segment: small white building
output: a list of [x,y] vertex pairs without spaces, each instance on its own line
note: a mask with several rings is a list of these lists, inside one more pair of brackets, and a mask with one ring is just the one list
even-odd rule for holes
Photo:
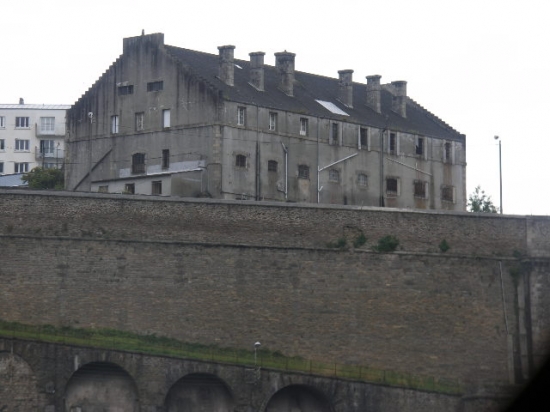
[[65,137],[65,124],[66,112],[70,105],[53,105],[25,104],[22,98],[18,104],[0,104],[0,175],[10,174],[25,173],[38,166],[46,168],[61,168],[64,163],[65,147],[64,143]]

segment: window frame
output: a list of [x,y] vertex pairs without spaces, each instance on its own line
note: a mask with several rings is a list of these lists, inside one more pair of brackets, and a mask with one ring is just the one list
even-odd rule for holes
[[424,158],[426,149],[426,140],[425,138],[421,136],[417,136],[416,138],[415,147],[415,155],[419,157]]
[[4,174],[4,162],[0,161],[0,175]]
[[334,168],[330,168],[328,172],[329,172],[328,181],[332,183],[340,183],[340,170]]
[[362,188],[364,188],[368,187],[368,175],[365,173],[358,173],[357,178],[357,185]]
[[131,173],[134,174],[142,174],[146,172],[146,156],[144,152],[137,152],[132,154],[131,167]]
[[310,172],[309,174],[310,169],[308,165],[307,165],[302,164],[298,165],[298,179],[300,179],[309,180],[310,176]]
[[[400,195],[400,182],[398,177],[391,176],[387,176],[385,179],[385,190],[386,196],[391,197],[396,197]],[[395,190],[390,190],[389,185],[390,184],[388,184],[390,180],[395,182]]]
[[134,86],[132,85],[120,85],[122,86],[118,86],[118,96],[132,95],[134,92]]
[[[455,204],[456,202],[456,190],[455,186],[449,185],[442,185],[441,188],[441,201]],[[450,196],[445,196],[446,192],[448,194],[450,190]]]
[[[416,198],[424,199],[428,199],[429,198],[428,193],[428,182],[426,181],[418,180],[414,180],[413,183],[413,196]],[[416,190],[420,188],[422,189],[418,190]]]
[[39,146],[40,154],[45,157],[46,154],[51,154],[52,156],[55,152],[55,140],[51,139],[40,139]]
[[147,92],[158,92],[163,90],[163,81],[161,80],[159,81],[157,81],[147,82]]
[[[17,116],[16,118],[15,129],[28,129],[30,128],[29,123],[30,125],[30,121],[29,117],[21,116]],[[21,125],[22,122],[25,125]],[[23,122],[22,119],[25,119]]]
[[0,129],[5,129],[5,116],[0,116]]
[[0,151],[3,152],[5,151],[5,139],[0,139]]
[[43,116],[45,117],[40,117],[40,134],[45,135],[51,134],[55,134],[55,117],[51,116]]
[[445,141],[443,145],[443,162],[446,163],[450,164],[454,164],[454,147],[453,142],[449,141]]
[[340,144],[340,130],[339,123],[337,122],[330,122],[331,126],[330,127],[330,139],[329,144],[335,146],[339,146]]
[[138,131],[142,131],[144,130],[144,126],[145,114],[144,112],[136,112],[135,115],[135,130]]
[[278,114],[275,112],[269,112],[269,130],[272,131],[276,131],[277,129]]
[[151,195],[158,196],[162,195],[162,180],[151,181]]
[[161,164],[161,168],[164,169],[169,169],[170,165],[170,150],[168,149],[163,149],[162,151]]
[[127,194],[135,194],[135,183],[127,183],[125,184],[124,193]]
[[235,167],[244,169],[247,168],[247,156],[243,154],[236,154],[235,159]]
[[309,119],[302,117],[300,119],[300,135],[303,136],[308,136],[309,134]]
[[[14,173],[18,174],[21,173],[28,173],[29,171],[29,163],[27,162],[14,162]],[[21,168],[21,167],[25,170],[20,170]]]
[[[29,152],[30,150],[30,140],[28,139],[15,139],[14,153],[15,152]],[[23,146],[24,148],[22,149],[20,148],[21,144],[20,142],[24,142]]]
[[359,127],[358,142],[358,149],[361,150],[369,150],[369,132],[368,128],[363,127]]
[[246,107],[242,106],[238,106],[237,109],[237,126],[245,126],[246,122]]
[[119,116],[117,115],[112,115],[111,118],[111,134],[118,134],[119,132]]
[[278,162],[275,160],[268,160],[268,166],[267,168],[268,172],[274,172],[274,173],[278,172]]
[[171,113],[170,109],[163,109],[162,112],[162,128],[165,129],[166,129],[171,127]]
[[388,153],[391,155],[397,155],[399,154],[398,135],[396,132],[389,132],[388,141]]

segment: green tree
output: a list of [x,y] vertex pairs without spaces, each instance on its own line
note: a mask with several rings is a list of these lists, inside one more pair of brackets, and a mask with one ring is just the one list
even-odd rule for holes
[[45,169],[40,167],[36,167],[29,172],[23,175],[22,180],[28,183],[29,188],[34,189],[57,189],[59,190],[64,188],[64,173],[62,170],[55,168]]
[[468,204],[468,211],[473,212],[498,213],[498,210],[493,203],[491,196],[486,195],[484,190],[482,190],[480,186],[477,186],[472,194],[470,194]]

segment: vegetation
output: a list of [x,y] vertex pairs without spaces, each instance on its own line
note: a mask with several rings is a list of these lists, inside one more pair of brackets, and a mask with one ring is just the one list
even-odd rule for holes
[[62,190],[64,187],[64,174],[63,170],[55,168],[45,169],[40,167],[36,167],[29,172],[23,175],[22,180],[28,183],[29,188],[34,189],[51,189]]
[[336,248],[343,249],[346,247],[347,243],[347,242],[346,238],[342,237],[333,242],[328,242],[327,245],[328,248]]
[[[255,366],[254,350],[226,348],[182,342],[175,339],[153,335],[140,335],[123,331],[108,329],[89,329],[66,327],[57,328],[50,325],[35,326],[0,320],[0,337],[76,345],[134,352],[152,355],[157,355],[249,366]],[[257,365],[263,368],[286,371],[293,371],[325,376],[331,376],[408,388],[418,389],[450,394],[463,394],[464,390],[458,381],[416,376],[407,373],[384,370],[357,365],[346,365],[312,361],[297,357],[289,357],[277,351],[271,351],[261,348],[257,353]]]
[[389,235],[388,235],[379,239],[378,243],[373,249],[376,251],[385,253],[392,252],[396,250],[399,244],[399,240],[395,236]]
[[468,211],[473,212],[496,213],[498,212],[498,208],[496,208],[492,201],[491,196],[486,195],[484,190],[482,190],[480,186],[477,186],[472,194],[470,194],[468,201]]
[[354,248],[358,248],[364,245],[365,244],[367,239],[366,238],[363,232],[361,230],[361,232],[355,239],[353,243]]
[[447,239],[443,239],[440,243],[439,246],[440,251],[444,253],[450,249],[450,246],[446,240]]

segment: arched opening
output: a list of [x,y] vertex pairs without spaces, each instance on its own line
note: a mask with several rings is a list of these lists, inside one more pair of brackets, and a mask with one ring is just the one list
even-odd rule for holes
[[116,364],[104,362],[93,362],[83,366],[74,373],[68,382],[65,394],[65,411],[70,412],[90,412],[111,411],[138,412],[139,408],[137,400],[138,399],[136,386],[133,379],[126,371]]
[[36,385],[36,378],[31,368],[25,360],[18,356],[7,352],[0,352],[0,411],[30,411],[35,409],[38,399],[38,393]]
[[312,387],[304,385],[291,385],[280,390],[273,395],[266,406],[265,412],[331,412],[332,408],[330,403],[325,395],[320,391]]
[[182,378],[175,383],[170,389],[167,395],[165,403],[165,412],[226,412],[233,411],[234,403],[233,396],[229,388],[226,383],[215,375],[202,373],[193,373]]

